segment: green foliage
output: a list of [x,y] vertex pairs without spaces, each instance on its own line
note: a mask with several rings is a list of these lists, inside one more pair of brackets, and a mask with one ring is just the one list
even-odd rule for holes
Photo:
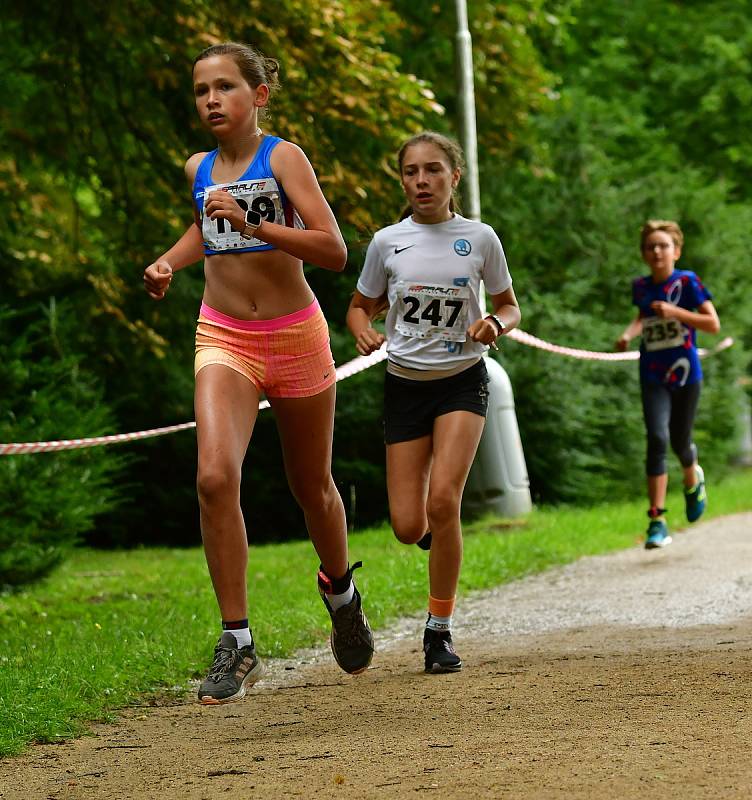
[[[619,106],[643,116],[645,127],[669,137],[685,161],[706,168],[707,174],[730,182],[733,196],[749,199],[752,170],[752,145],[747,134],[752,122],[752,34],[747,23],[749,6],[741,0],[712,0],[708,2],[657,2],[653,0],[638,0],[634,2],[590,5],[579,16],[567,48],[559,53],[552,67],[557,68],[575,85],[585,88],[588,93],[610,99],[612,112]],[[620,149],[618,159],[626,159],[632,154]]]
[[[0,457],[0,585],[17,586],[42,577],[61,561],[70,549],[92,525],[96,515],[114,507],[117,496],[112,484],[122,470],[123,458],[100,449],[34,455],[22,454]],[[59,316],[53,303],[47,313],[47,324],[0,307],[0,383],[3,387],[3,407],[0,416],[0,441],[32,441],[95,435],[103,432],[111,423],[111,416],[91,375],[81,369],[75,357],[62,354],[57,323]]]
[[[329,320],[337,363],[355,356],[343,319],[370,234],[396,218],[402,198],[393,160],[400,141],[424,126],[456,134],[455,23],[454,4],[423,0],[280,0],[272,5],[255,0],[180,1],[158,8],[146,0],[119,3],[39,0],[30,6],[11,4],[0,20],[0,65],[7,89],[0,120],[0,298],[16,310],[34,308],[58,296],[78,323],[66,331],[65,357],[86,366],[117,431],[150,428],[192,418],[192,342],[203,278],[199,265],[180,272],[166,301],[154,304],[141,289],[142,269],[173,242],[192,218],[182,167],[187,155],[215,146],[197,122],[190,81],[192,58],[207,45],[230,38],[251,42],[280,61],[282,85],[263,128],[299,143],[310,157],[350,246],[350,268],[341,275],[310,268],[306,272]],[[709,362],[697,430],[704,462],[721,469],[735,447],[738,386],[752,347],[751,300],[735,289],[746,281],[746,242],[750,225],[750,35],[747,5],[739,1],[587,4],[574,0],[510,2],[470,1],[484,216],[502,235],[524,313],[523,327],[555,342],[607,350],[630,316],[629,281],[643,270],[636,249],[637,228],[646,216],[677,216],[688,233],[683,265],[698,271],[714,294],[725,330],[739,342],[730,353]],[[507,344],[502,358],[513,380],[535,496],[543,500],[585,499],[640,490],[643,438],[635,370],[626,365],[588,365]],[[139,444],[124,474],[130,500],[116,512],[96,515],[87,539],[98,544],[130,545],[144,540],[186,544],[198,542],[194,437],[187,433]],[[340,386],[334,458],[335,480],[359,524],[386,517],[380,415],[381,370],[375,369]],[[254,540],[305,535],[301,517],[287,490],[272,414],[261,414],[245,468],[243,501]],[[78,425],[56,429],[55,436],[90,435],[104,424]],[[49,464],[99,455],[33,456]],[[17,441],[26,435],[14,421],[3,436]],[[51,402],[49,416],[66,419]]]
[[[485,152],[508,158],[535,146],[534,129],[529,126],[530,114],[550,111],[557,76],[545,68],[536,45],[536,39],[556,40],[563,35],[569,20],[567,13],[540,0],[521,3],[499,3],[486,0],[468,0],[468,28],[472,38],[474,85],[479,145]],[[444,120],[436,120],[440,127],[456,135],[460,105],[455,76],[456,19],[454,10],[434,0],[394,0],[393,4],[404,24],[394,28],[386,40],[391,48],[400,54],[405,68],[428,81],[438,101],[447,110]]]
[[[741,189],[719,172],[716,164],[688,146],[700,122],[692,115],[697,93],[680,94],[677,74],[687,66],[672,49],[696,40],[674,3],[662,4],[659,14],[654,3],[589,7],[570,31],[564,56],[551,49],[549,65],[562,69],[561,99],[552,112],[535,118],[538,140],[547,143],[544,169],[539,159],[507,164],[488,156],[483,163],[484,217],[497,228],[505,244],[523,313],[523,328],[549,341],[592,350],[608,350],[636,311],[631,304],[631,279],[649,271],[640,259],[638,233],[645,218],[679,219],[687,237],[680,266],[697,272],[712,292],[726,334],[737,339],[733,350],[704,362],[706,378],[695,432],[703,461],[715,471],[723,470],[737,450],[741,395],[740,378],[747,367],[752,336],[752,299],[734,289],[746,280],[746,248],[752,208],[737,201]],[[608,493],[616,497],[643,491],[644,436],[636,368],[607,363],[591,365],[506,344],[504,362],[515,388],[517,409],[534,494],[542,500],[592,502]],[[709,347],[719,338],[699,334],[699,345]],[[710,27],[721,23],[708,11]]]
[[[453,8],[366,0],[281,0],[274,4],[228,0],[211,4],[181,0],[158,10],[144,0],[120,4],[72,2],[62,6],[39,0],[33,14],[16,3],[0,20],[5,44],[0,63],[13,88],[0,112],[0,221],[0,294],[24,302],[39,301],[53,293],[72,302],[81,323],[70,344],[95,370],[122,431],[174,423],[192,417],[192,344],[203,275],[197,266],[181,272],[165,302],[154,303],[141,291],[141,270],[173,242],[192,217],[181,165],[189,154],[215,146],[196,120],[190,81],[192,59],[207,45],[226,39],[249,41],[280,61],[282,88],[273,100],[264,129],[298,142],[308,154],[351,247],[352,269],[342,276],[311,269],[308,276],[332,325],[338,363],[356,355],[344,331],[344,314],[370,232],[395,218],[401,200],[393,159],[403,138],[424,127],[448,127],[442,103],[455,104],[454,83],[445,80],[452,61]],[[184,434],[141,445],[128,474],[131,501],[115,515],[101,517],[91,542],[127,545],[136,538],[183,543],[198,541],[194,484],[195,446],[192,436]],[[485,126],[495,149],[512,152],[506,144],[522,136],[528,110],[543,107],[548,76],[539,68],[527,27],[547,26],[538,4],[512,3],[503,12],[491,3],[473,3],[472,19],[481,60],[477,91],[486,120],[500,96],[510,110],[503,126]],[[361,520],[385,515],[378,396],[369,399],[344,386],[340,393],[344,417],[338,420],[337,481],[349,504],[350,486],[354,486]],[[245,472],[243,500],[254,538],[303,535],[302,518],[289,500],[272,414],[259,418]],[[369,393],[381,390],[379,378],[361,378]]]
[[[283,0],[274,4],[233,0],[213,4],[179,1],[159,9],[143,0],[122,4],[75,2],[63,6],[44,0],[34,4],[34,14],[16,3],[0,20],[4,43],[0,67],[10,77],[12,90],[0,113],[0,263],[0,296],[21,301],[38,301],[53,293],[71,300],[82,324],[70,344],[94,367],[122,431],[178,422],[192,417],[192,346],[202,280],[200,267],[183,271],[165,303],[153,303],[141,289],[142,269],[173,242],[193,217],[181,167],[189,154],[216,146],[198,125],[191,90],[191,63],[206,45],[230,38],[251,42],[281,62],[282,90],[274,100],[265,129],[297,142],[306,150],[349,239],[382,223],[384,208],[395,204],[398,190],[389,161],[402,138],[423,126],[425,117],[442,113],[424,82],[400,68],[399,56],[382,46],[386,32],[401,24],[389,5],[357,0],[342,2]],[[131,468],[132,501],[120,514],[101,520],[96,542],[132,543],[135,531],[151,540],[194,542],[198,539],[191,438],[183,435],[147,445],[148,457]],[[270,491],[262,491],[263,519],[279,516],[280,492],[288,497],[280,460],[276,458]],[[321,303],[341,319],[353,277],[333,277]],[[261,418],[255,441],[276,448],[273,418],[268,413]],[[301,527],[295,514],[273,530]],[[251,473],[248,488],[259,486]]]

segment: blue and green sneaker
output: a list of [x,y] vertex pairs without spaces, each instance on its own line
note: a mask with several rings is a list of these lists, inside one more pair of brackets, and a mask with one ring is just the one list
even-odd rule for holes
[[645,545],[645,549],[655,549],[664,547],[672,542],[672,538],[669,534],[667,525],[663,516],[665,509],[652,508],[647,512],[650,518]]
[[693,522],[699,519],[705,510],[707,499],[704,477],[704,470],[697,464],[695,468],[697,480],[695,486],[690,489],[685,488],[684,492],[685,496],[686,517],[689,522]]

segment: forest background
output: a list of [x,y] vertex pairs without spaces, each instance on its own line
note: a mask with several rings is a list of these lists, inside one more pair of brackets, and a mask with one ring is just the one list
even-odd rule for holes
[[[188,154],[215,146],[198,124],[191,89],[191,61],[206,45],[231,38],[252,43],[281,62],[282,87],[264,129],[299,143],[311,159],[349,245],[349,265],[342,275],[307,267],[307,274],[329,320],[337,364],[356,356],[343,317],[372,232],[396,219],[402,203],[394,154],[405,137],[426,127],[457,135],[457,100],[454,76],[455,3],[424,0],[243,0],[179,0],[160,9],[145,0],[13,1],[2,16],[0,144],[0,442],[45,440],[141,430],[192,420],[193,339],[203,277],[200,263],[178,273],[167,299],[156,304],[142,291],[142,270],[171,244],[191,221],[190,197],[181,169]],[[630,280],[646,271],[637,248],[640,224],[648,217],[679,219],[687,239],[680,266],[697,271],[711,291],[733,348],[704,362],[706,381],[696,432],[703,463],[715,480],[736,455],[752,338],[752,296],[746,294],[752,210],[752,34],[744,0],[501,2],[467,2],[473,41],[483,216],[503,240],[527,331],[552,342],[607,351],[632,315]],[[152,544],[193,545],[200,541],[195,493],[195,435],[189,431],[132,445],[58,453],[0,457],[0,584],[17,585],[46,573],[76,541],[103,547]],[[505,340],[499,359],[511,376],[534,501],[586,504],[642,493],[644,438],[635,365],[572,361]],[[380,416],[382,369],[377,367],[339,384],[333,471],[353,525],[360,527],[387,517]],[[304,537],[305,527],[286,486],[272,414],[261,413],[244,469],[243,501],[252,542]]]

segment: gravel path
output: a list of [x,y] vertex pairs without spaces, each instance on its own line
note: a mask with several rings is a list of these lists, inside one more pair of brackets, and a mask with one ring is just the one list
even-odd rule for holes
[[266,677],[242,703],[205,709],[188,699],[182,705],[126,712],[116,724],[95,726],[92,736],[64,744],[33,747],[25,756],[0,762],[0,798],[129,798],[216,798],[235,794],[277,797],[410,798],[425,793],[444,798],[601,798],[606,792],[617,798],[749,798],[752,788],[752,513],[697,524],[689,533],[678,533],[669,549],[647,552],[637,547],[609,556],[588,558],[465,600],[456,618],[456,641],[467,666],[460,675],[428,676],[422,673],[419,641],[423,618],[411,619],[378,636],[378,654],[370,671],[356,678],[341,674],[325,652],[307,652],[294,662],[272,662]]

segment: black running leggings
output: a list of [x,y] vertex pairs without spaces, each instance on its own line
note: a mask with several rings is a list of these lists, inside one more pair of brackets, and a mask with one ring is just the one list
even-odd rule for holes
[[647,446],[646,471],[649,476],[661,475],[667,472],[666,459],[668,441],[684,468],[691,466],[697,459],[697,449],[692,440],[692,430],[700,393],[701,382],[674,389],[670,389],[660,384],[641,382],[641,388],[644,419],[647,431]]

